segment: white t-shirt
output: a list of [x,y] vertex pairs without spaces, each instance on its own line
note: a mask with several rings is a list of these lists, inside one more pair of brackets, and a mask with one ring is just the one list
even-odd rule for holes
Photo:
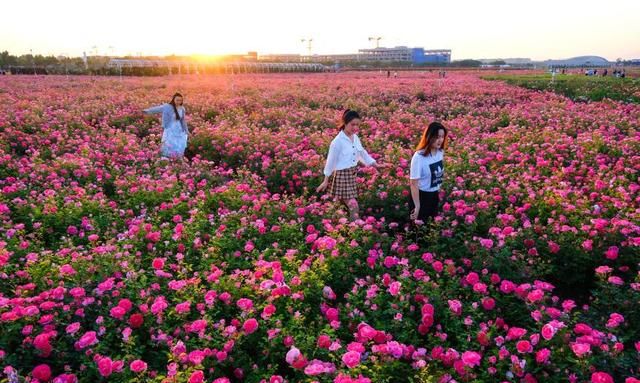
[[418,179],[418,186],[419,190],[430,192],[439,190],[443,180],[444,173],[443,150],[438,150],[435,155],[430,154],[426,156],[423,155],[424,150],[421,150],[414,153],[411,161],[410,172],[410,179]]

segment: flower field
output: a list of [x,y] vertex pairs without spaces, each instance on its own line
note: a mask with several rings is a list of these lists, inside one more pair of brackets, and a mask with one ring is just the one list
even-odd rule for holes
[[[562,96],[480,79],[476,73],[453,73],[440,80],[435,73],[403,73],[395,80],[374,72],[355,73],[149,78],[38,77],[6,76],[0,78],[0,354],[0,382],[326,382],[545,382],[640,383],[640,104],[611,101],[575,102]],[[364,116],[358,137],[381,166],[359,169],[361,220],[350,224],[345,209],[313,191],[322,180],[322,167],[341,112],[349,107]],[[445,160],[442,214],[433,225],[416,227],[408,225],[409,162],[423,129],[433,120],[441,120],[451,133]],[[168,101],[175,90],[184,94],[191,135],[185,162],[159,160],[161,126],[157,117],[142,115],[141,109]]]

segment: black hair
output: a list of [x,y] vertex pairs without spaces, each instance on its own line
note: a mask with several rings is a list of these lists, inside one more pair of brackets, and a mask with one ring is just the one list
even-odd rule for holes
[[355,111],[350,109],[346,109],[343,113],[341,120],[340,130],[343,130],[347,124],[349,124],[352,120],[361,118],[359,114]]
[[448,132],[441,122],[432,122],[425,130],[417,147],[416,150],[420,150],[424,149],[423,155],[426,156],[430,155],[430,150],[432,143],[437,140],[439,131],[442,130],[444,131],[444,138],[442,147],[438,149],[445,149],[447,146],[447,140]]
[[181,120],[180,116],[177,109],[175,102],[175,98],[178,97],[183,97],[181,93],[176,92],[173,96],[171,101],[170,102],[170,103],[173,107],[175,113],[176,119],[177,120]]

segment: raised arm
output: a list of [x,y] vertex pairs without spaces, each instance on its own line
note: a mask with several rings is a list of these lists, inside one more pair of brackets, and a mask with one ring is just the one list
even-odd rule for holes
[[147,114],[153,114],[162,113],[164,109],[164,104],[160,105],[148,108],[143,110],[144,113]]

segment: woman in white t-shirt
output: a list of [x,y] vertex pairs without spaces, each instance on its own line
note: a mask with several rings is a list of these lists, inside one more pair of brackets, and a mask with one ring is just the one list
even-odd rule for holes
[[437,215],[439,202],[439,192],[444,176],[444,164],[443,157],[447,142],[447,130],[440,122],[432,122],[424,132],[413,156],[411,161],[410,172],[410,182],[411,196],[409,204],[411,220],[420,220],[424,222],[429,218],[433,218]]

